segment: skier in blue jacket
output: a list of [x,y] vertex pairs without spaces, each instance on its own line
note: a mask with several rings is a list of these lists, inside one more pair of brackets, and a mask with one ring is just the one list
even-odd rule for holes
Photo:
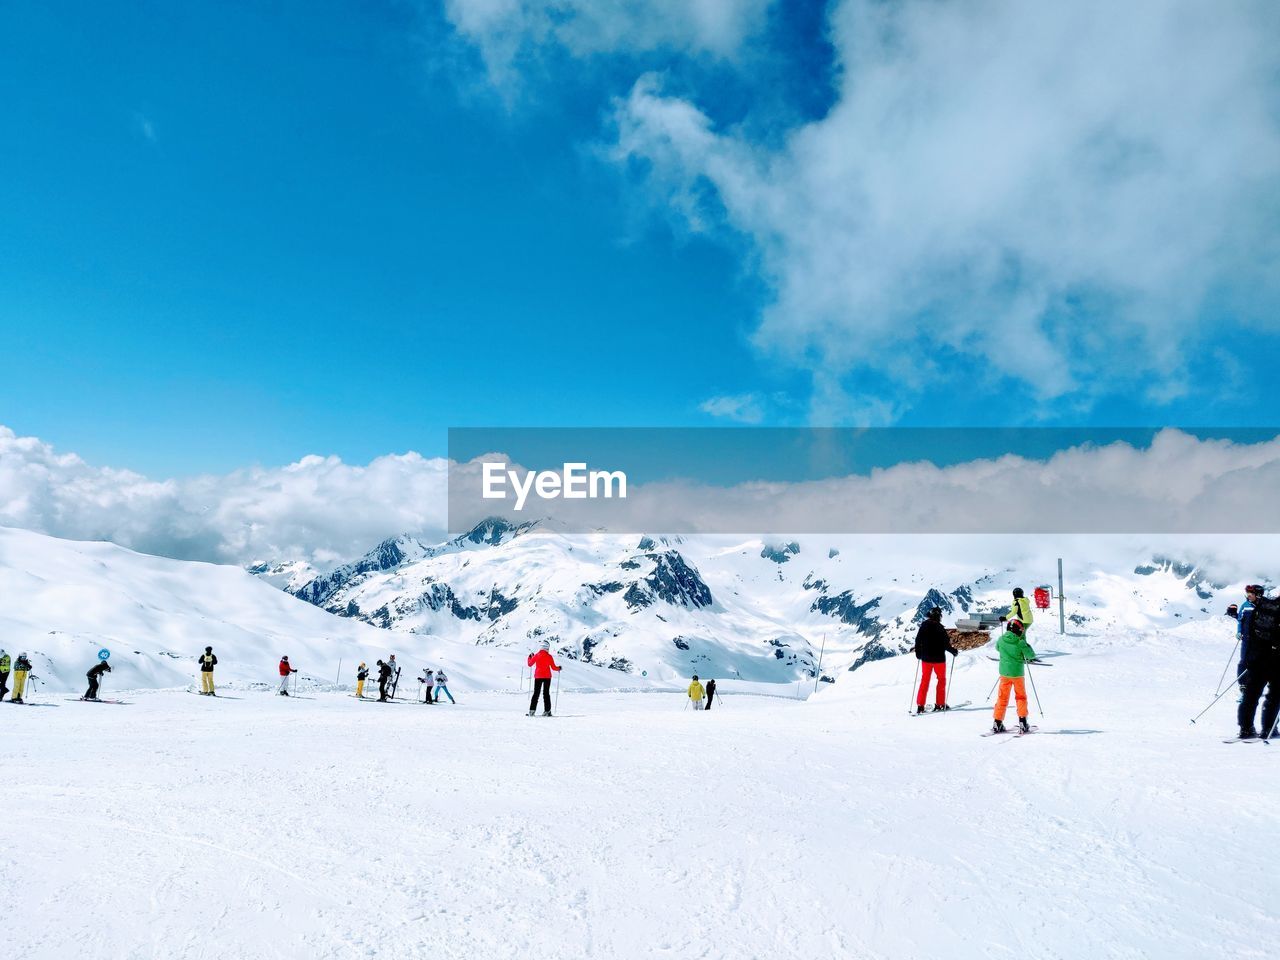
[[[1234,617],[1237,622],[1237,637],[1240,655],[1237,667],[1238,678],[1243,673],[1248,656],[1247,648],[1249,643],[1250,627],[1255,607],[1253,602],[1263,595],[1263,589],[1260,585],[1252,584],[1245,587],[1246,601],[1237,608],[1233,603],[1228,609],[1228,614]],[[1248,678],[1240,677],[1239,685],[1242,696]]]

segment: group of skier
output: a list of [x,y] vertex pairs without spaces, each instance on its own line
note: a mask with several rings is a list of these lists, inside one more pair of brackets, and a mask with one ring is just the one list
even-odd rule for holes
[[704,685],[700,680],[699,676],[694,674],[687,692],[689,701],[695,711],[711,710],[716,696],[716,679],[708,679]]
[[28,677],[32,668],[28,655],[24,652],[20,653],[16,660],[12,660],[6,650],[0,648],[0,701],[9,691],[9,683],[11,679],[13,684],[10,702],[20,704],[24,702],[23,697]]
[[[1026,665],[1036,661],[1036,653],[1026,640],[1026,633],[1034,618],[1032,607],[1021,587],[1013,589],[1012,603],[1007,613],[1000,618],[1006,628],[995,643],[1000,667],[990,733],[994,734],[1007,732],[1004,722],[1011,695],[1014,701],[1020,735],[1031,732],[1025,681]],[[921,680],[916,693],[916,714],[923,714],[931,682],[935,687],[933,712],[950,710],[947,698],[947,653],[957,657],[959,652],[942,622],[942,610],[935,606],[930,609],[918,629],[913,650],[920,663]]]

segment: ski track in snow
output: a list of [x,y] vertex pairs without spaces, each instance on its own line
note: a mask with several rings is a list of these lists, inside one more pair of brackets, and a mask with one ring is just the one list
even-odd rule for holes
[[[8,755],[0,796],[11,840],[0,849],[0,894],[10,914],[31,921],[12,933],[19,957],[293,958],[410,957],[899,958],[921,956],[1025,958],[1259,957],[1280,932],[1273,900],[1280,747],[1222,745],[1232,717],[1226,704],[1190,727],[1224,652],[1206,627],[1161,664],[1153,689],[1134,690],[1156,648],[1099,641],[1036,678],[1049,713],[1030,738],[980,738],[987,714],[961,711],[918,725],[903,711],[914,665],[908,658],[873,663],[809,703],[728,694],[710,714],[688,712],[677,694],[564,693],[560,719],[525,718],[526,694],[470,694],[456,706],[384,708],[331,693],[303,703],[245,690],[238,700],[207,701],[178,692],[136,692],[124,710],[71,702],[43,712],[2,705]],[[979,705],[995,668],[980,652],[960,658],[953,688]]]

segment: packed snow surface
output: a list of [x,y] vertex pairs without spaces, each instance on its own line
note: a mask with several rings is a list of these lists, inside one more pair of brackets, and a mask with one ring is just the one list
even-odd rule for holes
[[997,670],[982,649],[959,658],[951,700],[973,706],[937,716],[908,717],[914,661],[906,656],[868,664],[806,702],[740,693],[730,681],[714,711],[693,713],[678,693],[562,691],[557,718],[526,718],[527,694],[453,687],[458,705],[363,703],[340,691],[289,700],[241,685],[215,700],[179,691],[117,692],[126,704],[88,704],[40,693],[29,706],[2,705],[6,772],[0,783],[7,839],[0,847],[0,899],[6,908],[8,953],[25,958],[669,957],[674,958],[1191,958],[1267,956],[1280,934],[1276,905],[1280,745],[1222,743],[1233,729],[1231,694],[1194,727],[1187,722],[1211,697],[1234,640],[1227,620],[1156,632],[1030,637],[1049,663],[1032,674],[1044,709],[1037,735],[981,738],[991,719],[983,702]]

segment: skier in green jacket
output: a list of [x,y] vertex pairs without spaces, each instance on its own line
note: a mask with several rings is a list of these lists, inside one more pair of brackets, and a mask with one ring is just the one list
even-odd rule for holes
[[996,648],[999,655],[999,667],[1000,675],[998,693],[994,710],[993,732],[1004,732],[1003,718],[1006,712],[1011,690],[1014,695],[1021,733],[1029,732],[1028,709],[1024,677],[1026,662],[1035,659],[1036,654],[1025,639],[1023,624],[1019,619],[1009,619],[1006,631],[997,641]]

